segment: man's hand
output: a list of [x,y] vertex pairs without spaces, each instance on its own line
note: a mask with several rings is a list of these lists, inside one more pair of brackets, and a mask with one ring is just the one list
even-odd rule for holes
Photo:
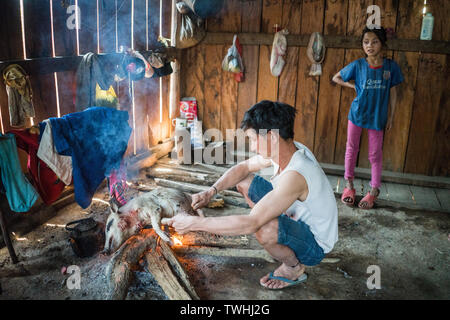
[[215,195],[215,190],[212,186],[211,188],[202,192],[195,194],[192,195],[192,200],[191,207],[195,210],[199,209],[206,206],[214,195]]
[[180,234],[184,234],[193,230],[192,228],[196,220],[201,218],[194,216],[182,214],[178,214],[171,218],[163,218],[161,221],[162,224],[170,226],[174,228],[176,232]]

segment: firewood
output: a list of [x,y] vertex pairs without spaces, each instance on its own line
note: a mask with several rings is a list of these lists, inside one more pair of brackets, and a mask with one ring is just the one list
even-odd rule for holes
[[176,257],[172,249],[166,242],[160,241],[159,244],[162,252],[165,258],[169,263],[184,288],[192,299],[198,300],[199,298],[191,282],[189,277],[184,269],[181,264]]
[[155,248],[157,239],[156,234],[153,229],[143,229],[139,234],[130,238],[114,253],[106,269],[106,273],[109,284],[108,300],[122,300],[126,298],[133,275],[132,268],[137,265],[140,259],[149,248]]
[[206,174],[215,174],[217,173],[210,171],[212,170],[206,170],[196,167],[195,166],[186,164],[186,165],[176,163],[174,160],[170,160],[170,158],[164,157],[163,157],[157,161],[155,165],[156,166],[173,169],[176,169],[193,173]]
[[[197,193],[209,189],[209,187],[202,186],[188,183],[184,183],[157,178],[155,180],[156,184],[167,187],[181,189],[184,191],[192,193]],[[226,196],[240,197],[243,198],[242,194],[238,192],[233,191],[229,190],[224,190],[219,192],[219,194]]]
[[223,199],[215,198],[217,199],[213,199],[208,203],[207,207],[209,208],[213,208],[222,207],[224,206],[224,201]]
[[178,245],[171,248],[177,253],[193,253],[195,254],[228,257],[252,258],[261,259],[271,263],[276,262],[265,249],[250,249],[228,248],[209,247],[203,246],[182,246]]
[[148,157],[134,161],[134,159],[130,159],[127,170],[131,172],[144,168],[150,167],[156,163],[159,159],[165,156],[170,153],[174,145],[173,139],[169,139],[160,144],[159,144],[149,149]]
[[155,165],[147,169],[147,173],[153,176],[158,177],[162,177],[165,175],[169,175],[189,177],[197,180],[204,181],[212,181],[212,184],[219,179],[220,175],[212,173],[204,172],[199,172],[187,170],[183,168],[172,167],[158,164]]
[[182,235],[174,232],[173,228],[169,228],[171,236],[175,236],[179,240],[182,242],[183,246],[207,246],[211,247],[232,248],[245,248],[249,246],[249,239],[246,235],[240,236],[226,236],[218,235],[206,232],[189,232]]
[[[155,183],[160,186],[178,189],[188,193],[197,193],[208,189],[210,187],[193,184],[175,181],[166,180],[166,179],[155,178]],[[218,193],[223,198],[224,202],[230,205],[236,206],[244,208],[250,208],[246,202],[243,197],[240,193],[228,190],[225,190]]]
[[[199,298],[189,281],[185,272],[174,256],[172,250],[163,242],[161,242],[161,246],[157,246],[146,253],[145,257],[147,261],[147,269],[153,276],[170,300],[199,300]],[[180,282],[177,276],[172,272],[172,268],[176,269],[178,274],[182,273],[182,283],[188,288],[185,288]],[[169,256],[169,259],[165,258]]]

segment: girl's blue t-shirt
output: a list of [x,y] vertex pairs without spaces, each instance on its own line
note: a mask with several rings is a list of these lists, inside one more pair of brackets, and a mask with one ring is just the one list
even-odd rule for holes
[[374,68],[369,65],[365,58],[361,58],[352,62],[339,72],[344,83],[354,79],[357,95],[352,103],[348,117],[351,122],[356,125],[364,128],[378,130],[383,130],[387,122],[389,97],[390,89],[391,88],[401,83],[404,79],[400,68],[396,62],[390,59],[384,59],[381,67]]

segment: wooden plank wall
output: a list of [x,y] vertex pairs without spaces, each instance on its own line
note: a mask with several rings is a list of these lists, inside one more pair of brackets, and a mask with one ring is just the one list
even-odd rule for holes
[[[172,0],[77,0],[81,12],[80,27],[77,44],[77,33],[75,29],[70,30],[66,25],[68,17],[67,8],[75,1],[39,0],[23,0],[23,23],[25,44],[22,40],[21,8],[19,0],[6,0],[0,2],[0,61],[35,58],[82,55],[88,52],[101,53],[115,53],[122,45],[140,50],[147,50],[156,44],[160,33],[166,38],[170,38],[171,30]],[[121,110],[127,110],[130,115],[130,125],[134,128],[127,153],[140,153],[171,135],[171,120],[169,114],[169,77],[146,79],[133,83],[134,108],[127,81],[123,81],[113,86],[118,96]],[[30,76],[34,94],[34,103],[36,115],[28,125],[35,124],[50,117],[58,117],[75,111],[76,70],[35,75]],[[4,133],[11,129],[9,121],[9,114],[6,90],[2,80],[0,86],[0,130]],[[25,70],[31,74],[36,70]]]
[[[309,77],[310,63],[306,55],[306,47],[288,46],[285,68],[279,78],[271,76],[269,68],[271,45],[243,45],[243,59],[246,70],[244,83],[235,83],[232,74],[222,71],[221,62],[231,44],[200,44],[184,51],[181,69],[181,96],[194,96],[198,99],[200,114],[205,129],[216,128],[222,130],[238,127],[244,113],[251,105],[263,99],[277,100],[291,104],[298,110],[295,126],[295,139],[312,149],[320,162],[344,165],[348,112],[355,95],[354,90],[334,85],[331,80],[332,76],[348,63],[364,56],[362,49],[328,48],[323,66],[323,75],[319,77]],[[418,174],[448,176],[450,168],[449,70],[449,55],[385,50],[386,57],[394,59],[401,67],[406,81],[399,87],[397,110],[392,130],[385,132],[383,162],[384,170]],[[423,0],[227,0],[226,4],[218,15],[207,19],[207,32],[253,32],[273,34],[275,23],[289,29],[290,34],[309,34],[317,30],[326,35],[349,36],[359,36],[367,21],[367,6],[374,4],[380,6],[382,26],[395,30],[398,39],[418,39],[421,27]],[[434,40],[449,41],[450,27],[446,21],[450,10],[450,2],[445,0],[428,0],[428,8],[435,16]],[[360,153],[357,166],[369,169],[367,132],[361,138]]]

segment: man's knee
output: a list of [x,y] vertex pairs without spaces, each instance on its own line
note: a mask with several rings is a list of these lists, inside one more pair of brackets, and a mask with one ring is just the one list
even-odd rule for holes
[[254,175],[250,175],[248,176],[237,184],[236,187],[237,191],[243,195],[248,195],[249,189],[254,177]]
[[261,227],[255,234],[255,236],[259,243],[263,246],[267,245],[276,244],[278,241],[278,219],[274,219],[269,222]]

